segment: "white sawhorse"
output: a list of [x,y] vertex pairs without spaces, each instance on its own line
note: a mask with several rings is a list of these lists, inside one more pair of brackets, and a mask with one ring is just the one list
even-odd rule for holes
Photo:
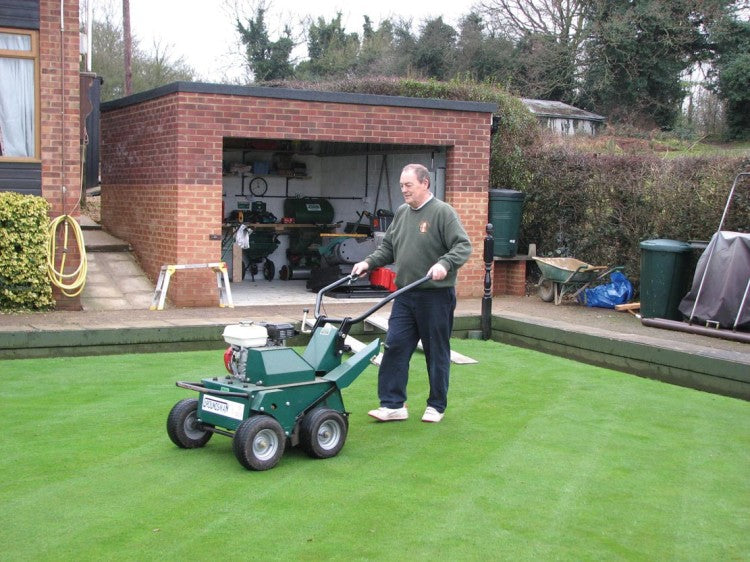
[[219,307],[234,307],[228,277],[226,262],[215,262],[217,263],[197,264],[169,265],[162,265],[150,308],[150,310],[163,310],[171,276],[178,270],[211,268],[216,274],[218,291],[219,291]]

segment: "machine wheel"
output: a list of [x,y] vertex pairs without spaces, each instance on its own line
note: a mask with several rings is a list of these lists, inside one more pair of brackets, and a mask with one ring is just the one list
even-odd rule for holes
[[316,408],[305,416],[300,427],[300,445],[309,456],[321,459],[336,456],[344,446],[347,434],[347,422],[345,417],[337,411],[324,408]]
[[259,471],[271,469],[278,463],[285,449],[286,439],[283,429],[277,420],[267,415],[255,415],[243,421],[236,430],[233,440],[233,450],[239,462],[247,469]]
[[554,300],[555,290],[555,286],[554,282],[547,279],[544,279],[539,286],[539,296],[542,301],[547,302],[551,302]]
[[167,431],[170,438],[177,446],[187,449],[203,447],[212,437],[213,433],[204,429],[197,418],[197,412],[198,400],[194,398],[188,398],[177,402],[170,412],[167,421]]
[[268,281],[273,280],[275,273],[275,267],[274,263],[270,260],[266,258],[263,267],[263,272],[264,278]]

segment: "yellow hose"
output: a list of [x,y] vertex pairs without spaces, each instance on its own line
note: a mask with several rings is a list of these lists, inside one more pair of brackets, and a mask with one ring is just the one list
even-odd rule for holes
[[[74,297],[81,293],[85,285],[87,270],[87,259],[82,230],[74,218],[68,215],[61,215],[51,221],[49,228],[48,254],[47,258],[48,274],[52,283],[59,288],[65,296]],[[70,273],[65,274],[65,263],[68,251],[68,243],[69,231],[72,228],[80,258],[80,263],[77,269]],[[64,230],[62,240],[63,244],[62,255],[59,269],[56,269],[55,258],[57,251],[57,231],[62,224]]]

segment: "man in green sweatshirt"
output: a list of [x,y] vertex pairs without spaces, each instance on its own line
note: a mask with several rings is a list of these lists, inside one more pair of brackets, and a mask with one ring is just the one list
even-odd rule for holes
[[380,407],[367,413],[381,422],[408,419],[408,411],[405,404],[410,360],[420,338],[424,349],[429,379],[430,391],[422,422],[440,422],[447,406],[450,364],[450,343],[456,299],[455,286],[457,271],[468,259],[472,250],[471,244],[454,208],[435,198],[430,191],[430,177],[427,168],[417,163],[405,166],[400,177],[400,184],[405,203],[397,211],[380,247],[363,261],[353,265],[352,274],[361,275],[374,268],[394,263],[397,270],[395,283],[397,287],[403,287],[427,275],[431,275],[431,280],[394,299],[378,380]]

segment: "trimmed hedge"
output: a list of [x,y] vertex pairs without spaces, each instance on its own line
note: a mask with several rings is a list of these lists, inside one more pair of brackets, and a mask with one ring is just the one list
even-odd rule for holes
[[51,286],[47,272],[48,216],[49,204],[43,197],[27,196],[12,192],[0,192],[0,311],[38,311],[51,309],[54,305]]
[[[718,227],[731,186],[737,173],[750,169],[749,162],[740,158],[690,158],[662,159],[652,155],[607,155],[578,152],[560,145],[548,150],[535,149],[525,161],[529,171],[529,183],[517,187],[526,193],[520,245],[523,250],[529,242],[537,243],[538,254],[548,256],[572,256],[595,265],[623,265],[629,278],[637,283],[640,276],[640,242],[648,239],[709,240]],[[737,188],[723,229],[750,232],[750,190]]]

